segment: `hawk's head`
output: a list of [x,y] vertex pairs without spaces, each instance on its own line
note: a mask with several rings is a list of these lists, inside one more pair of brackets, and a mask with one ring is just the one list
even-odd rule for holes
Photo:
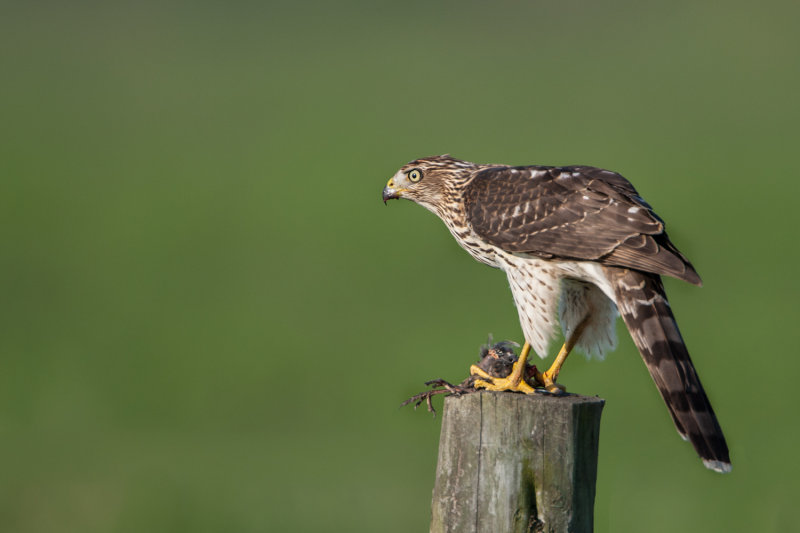
[[385,204],[390,199],[404,198],[415,202],[435,212],[437,208],[446,202],[446,193],[453,190],[457,185],[472,176],[478,165],[456,159],[448,155],[439,155],[416,160],[405,165],[389,180],[383,191],[382,197]]

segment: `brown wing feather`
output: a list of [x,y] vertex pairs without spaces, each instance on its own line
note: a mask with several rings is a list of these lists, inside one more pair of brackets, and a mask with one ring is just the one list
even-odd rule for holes
[[728,448],[722,431],[692,362],[668,303],[661,280],[658,276],[625,269],[609,268],[608,272],[613,278],[618,308],[672,417],[678,431],[683,437],[691,442],[707,467],[722,472],[731,470]]
[[700,285],[700,279],[690,263],[669,240],[662,221],[625,178],[613,172],[587,166],[553,167],[531,166],[527,167],[496,167],[481,171],[464,190],[464,198],[468,221],[476,233],[489,242],[505,250],[530,253],[540,256],[596,261],[608,265],[626,267],[653,273],[668,275]]

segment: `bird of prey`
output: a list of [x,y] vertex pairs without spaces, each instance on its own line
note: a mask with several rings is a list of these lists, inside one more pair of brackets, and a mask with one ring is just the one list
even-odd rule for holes
[[727,443],[694,367],[668,303],[660,275],[668,275],[700,286],[701,280],[694,268],[668,238],[663,221],[625,178],[614,172],[589,166],[514,166],[477,164],[442,155],[415,160],[402,167],[383,188],[383,200],[403,198],[418,203],[440,217],[462,248],[479,261],[506,272],[526,342],[508,378],[493,378],[475,366],[470,371],[480,377],[475,387],[531,393],[535,391],[523,378],[530,349],[544,359],[558,319],[566,341],[549,369],[535,377],[550,391],[558,394],[564,388],[555,382],[565,360],[574,347],[601,358],[616,346],[615,320],[620,313],[670,413],[680,436],[690,441],[707,468],[723,473],[731,470]]

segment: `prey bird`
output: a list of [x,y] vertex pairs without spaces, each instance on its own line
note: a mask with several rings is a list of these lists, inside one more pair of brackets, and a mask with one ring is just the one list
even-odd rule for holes
[[474,365],[471,369],[479,388],[535,393],[523,377],[530,349],[544,359],[555,332],[557,315],[566,341],[549,369],[535,377],[552,393],[560,393],[564,388],[556,382],[563,363],[574,347],[601,358],[616,347],[615,320],[620,313],[668,409],[680,436],[691,443],[707,468],[728,473],[731,467],[726,440],[694,367],[667,300],[660,275],[668,275],[699,286],[702,282],[694,268],[668,238],[663,221],[625,178],[614,172],[588,166],[517,166],[477,164],[442,155],[415,160],[402,167],[383,188],[382,201],[401,198],[411,200],[439,216],[461,247],[477,260],[506,272],[525,338],[523,349],[508,378],[493,378]]

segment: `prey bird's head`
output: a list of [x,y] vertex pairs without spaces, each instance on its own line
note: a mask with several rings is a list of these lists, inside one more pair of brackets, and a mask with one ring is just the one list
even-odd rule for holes
[[384,188],[382,197],[385,204],[390,199],[404,198],[415,202],[435,212],[446,202],[447,194],[457,189],[460,184],[466,184],[479,167],[473,163],[456,159],[448,155],[441,155],[419,159],[406,164],[390,179]]

